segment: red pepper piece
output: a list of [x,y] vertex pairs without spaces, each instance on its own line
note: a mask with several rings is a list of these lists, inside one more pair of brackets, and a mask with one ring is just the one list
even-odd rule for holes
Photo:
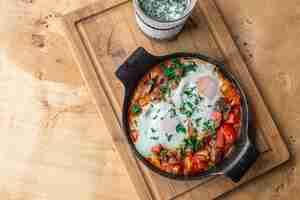
[[225,143],[224,138],[224,132],[223,127],[219,128],[217,131],[216,146],[218,148],[223,148]]
[[163,147],[159,144],[160,145],[153,146],[151,149],[152,152],[156,154],[159,154],[161,152],[162,148]]
[[233,126],[229,124],[225,124],[220,128],[222,128],[225,140],[227,144],[233,144],[236,140],[237,136],[236,132],[233,127]]

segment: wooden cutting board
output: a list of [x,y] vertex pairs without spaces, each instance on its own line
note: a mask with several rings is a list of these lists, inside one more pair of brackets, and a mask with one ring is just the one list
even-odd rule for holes
[[[199,1],[194,12],[182,33],[175,39],[171,41],[155,41],[144,36],[135,23],[133,7],[131,1],[125,0],[111,0],[109,1],[102,1],[68,14],[63,17],[68,38],[82,75],[89,88],[99,112],[103,117],[110,132],[116,147],[126,167],[137,192],[141,199],[154,200],[185,199],[185,200],[212,199],[217,197],[236,188],[240,185],[260,175],[281,164],[289,159],[289,153],[271,116],[256,86],[238,49],[234,43],[220,13],[213,0],[203,0]],[[199,52],[215,58],[226,63],[229,69],[241,82],[250,102],[257,130],[256,144],[261,154],[258,160],[242,180],[238,183],[234,183],[224,177],[209,178],[198,181],[175,181],[160,176],[147,169],[133,154],[121,128],[121,112],[123,97],[123,87],[114,74],[118,66],[140,45],[154,54],[160,55],[178,51]]]

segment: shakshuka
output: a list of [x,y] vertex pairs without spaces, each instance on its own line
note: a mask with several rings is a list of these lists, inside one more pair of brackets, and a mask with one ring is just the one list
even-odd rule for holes
[[241,119],[241,98],[237,89],[233,83],[225,78],[217,66],[203,61],[199,59],[186,57],[187,58],[176,58],[168,60],[154,67],[150,72],[145,75],[139,83],[132,97],[128,113],[130,136],[138,152],[156,167],[165,172],[180,175],[192,175],[214,169],[218,163],[222,162],[234,147],[235,142],[238,138],[240,133]]

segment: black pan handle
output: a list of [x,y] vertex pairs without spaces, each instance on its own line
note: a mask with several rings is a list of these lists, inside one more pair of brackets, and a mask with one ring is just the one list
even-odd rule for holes
[[121,65],[115,73],[119,80],[121,80],[125,87],[126,88],[128,87],[136,84],[138,80],[139,80],[149,71],[151,67],[159,62],[160,58],[150,54],[144,48],[140,47],[139,48],[135,50],[131,56]]
[[252,142],[249,141],[249,142],[246,149],[240,160],[234,165],[235,166],[225,173],[225,175],[233,181],[236,182],[241,181],[239,180],[243,177],[250,167],[254,164],[257,159],[259,155],[259,153],[255,146]]

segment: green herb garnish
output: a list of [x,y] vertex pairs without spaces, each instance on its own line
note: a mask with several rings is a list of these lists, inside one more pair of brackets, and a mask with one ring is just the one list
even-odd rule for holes
[[180,122],[176,127],[176,132],[179,133],[184,133],[185,134],[187,130],[186,129]]
[[151,128],[151,130],[153,133],[157,132],[157,130],[153,128]]
[[164,75],[169,78],[171,79],[175,78],[176,74],[176,72],[174,68],[172,67],[167,67],[169,68],[165,68],[164,71]]
[[132,107],[131,111],[134,113],[136,113],[136,114],[141,112],[142,110],[140,106],[136,104],[135,103]]
[[163,85],[160,87],[160,90],[164,96],[170,96],[171,92],[171,90],[167,84]]
[[156,136],[152,136],[152,137],[149,138],[153,140],[158,140],[160,138]]
[[189,90],[185,90],[183,93],[189,97],[193,96],[192,95],[192,91]]
[[195,137],[191,137],[187,139],[185,139],[186,146],[191,148],[194,152],[198,151],[202,146],[203,145],[203,141],[199,140]]
[[184,89],[183,93],[189,97],[190,97],[194,96],[193,91],[194,89],[195,91],[196,87],[188,87]]
[[186,139],[186,144],[189,145],[193,145],[192,138],[188,138],[190,139]]
[[216,126],[214,122],[215,121],[209,120],[208,120],[204,122],[203,125],[203,131],[210,131],[210,132],[212,136],[216,135]]
[[200,121],[201,123],[202,118],[197,118],[195,121],[197,126],[200,126]]
[[166,133],[165,135],[167,138],[168,142],[170,142],[173,136],[174,135]]
[[185,74],[191,71],[196,71],[196,67],[197,67],[196,63],[192,62],[189,62],[191,63],[185,64],[183,65],[184,71]]
[[180,106],[179,110],[180,108],[180,112],[188,117],[191,117],[193,114],[193,112],[195,108],[192,103],[188,102],[182,102],[184,103]]
[[171,119],[172,118],[176,117],[176,112],[175,108],[172,108],[169,110],[170,114]]
[[166,67],[165,63],[161,63],[160,66],[162,69],[166,68]]
[[187,117],[191,117],[193,113],[192,111],[186,111],[185,114]]
[[201,140],[195,139],[195,143],[194,144],[193,149],[195,152],[199,150],[203,145],[203,141]]
[[186,102],[186,104],[192,111],[194,109],[194,105],[190,102]]
[[165,21],[175,20],[181,17],[184,13],[187,7],[187,1],[185,0],[158,0],[160,1],[154,0],[138,0],[140,6],[144,13],[152,18],[154,18]]
[[194,102],[195,105],[199,105],[200,101],[199,97],[198,99],[197,97]]
[[182,64],[181,64],[179,59],[175,58],[171,59],[171,60],[175,68],[180,69],[182,69]]

